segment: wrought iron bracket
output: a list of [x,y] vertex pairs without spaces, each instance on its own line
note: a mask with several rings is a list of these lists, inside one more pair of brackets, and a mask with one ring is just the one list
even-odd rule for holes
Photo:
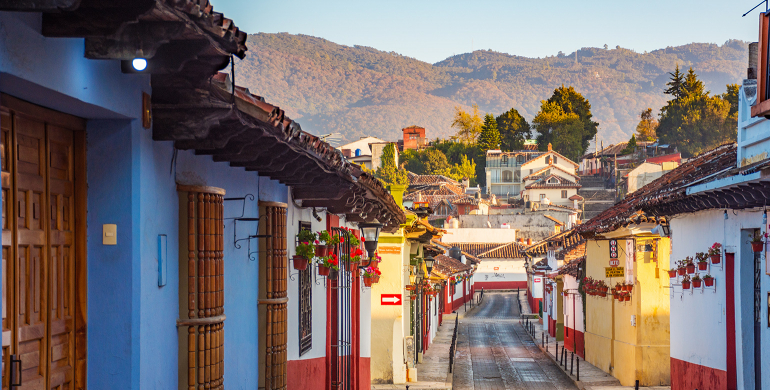
[[250,194],[246,194],[244,197],[230,198],[224,198],[223,201],[242,201],[242,211],[240,216],[236,217],[224,218],[224,220],[243,218],[245,214],[245,208],[247,198],[248,200],[253,202],[255,199],[254,195]]

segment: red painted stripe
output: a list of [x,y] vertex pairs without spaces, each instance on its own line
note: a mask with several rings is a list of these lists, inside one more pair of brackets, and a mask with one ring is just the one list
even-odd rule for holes
[[727,372],[677,359],[671,357],[671,390],[690,390],[694,389],[703,390],[722,390],[728,387]]
[[730,253],[726,253],[725,266],[726,306],[726,344],[727,348],[726,359],[727,366],[726,377],[726,386],[727,390],[738,390],[737,381],[736,336],[735,313],[735,295],[734,274],[735,270],[734,259],[734,254]]
[[287,390],[323,389],[326,385],[326,364],[327,360],[324,356],[320,358],[300,360],[289,360],[287,363]]
[[564,345],[567,350],[577,353],[577,355],[584,359],[585,357],[584,350],[585,352],[584,343],[584,336],[583,332],[576,331],[571,328],[565,327],[564,340]]
[[505,281],[503,282],[475,282],[474,290],[477,290],[483,288],[486,290],[505,289],[505,290],[514,289],[523,289],[527,287],[527,281]]

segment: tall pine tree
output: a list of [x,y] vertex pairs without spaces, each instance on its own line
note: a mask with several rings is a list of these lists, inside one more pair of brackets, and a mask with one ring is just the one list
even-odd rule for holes
[[705,95],[704,90],[704,86],[703,81],[699,80],[692,67],[690,67],[686,77],[682,86],[683,91],[686,96],[692,96],[697,97]]
[[670,81],[665,84],[669,87],[663,92],[666,94],[672,95],[676,100],[683,95],[684,75],[680,72],[678,64],[677,64],[674,72],[669,74],[671,77]]
[[478,141],[479,147],[484,151],[496,149],[499,149],[501,139],[500,134],[497,128],[497,122],[492,114],[485,114],[484,123],[482,126]]

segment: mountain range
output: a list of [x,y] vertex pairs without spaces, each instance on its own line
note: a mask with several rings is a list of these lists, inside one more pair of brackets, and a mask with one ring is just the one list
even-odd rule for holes
[[671,71],[678,65],[685,71],[691,66],[712,93],[724,93],[727,83],[739,83],[746,73],[749,43],[732,39],[721,45],[709,43],[695,43],[640,53],[624,48],[583,48],[572,53],[540,58],[530,58],[487,50],[456,55],[434,64],[364,46],[345,46],[320,38],[304,35],[260,33],[248,36],[248,51],[245,59],[235,64],[237,83],[285,110],[288,116],[299,122],[304,130],[314,134],[342,133],[344,140],[352,141],[364,136],[374,136],[389,140],[401,139],[401,128],[413,125],[425,127],[428,139],[447,138],[456,132],[451,125],[456,105],[468,110],[476,103],[482,112],[496,115],[515,107],[529,122],[536,115],[541,101],[549,98],[554,89],[562,85],[573,86],[590,101],[595,121],[600,122],[598,138],[604,145],[628,140],[635,129],[641,112],[649,106],[656,113],[669,97],[663,93]]

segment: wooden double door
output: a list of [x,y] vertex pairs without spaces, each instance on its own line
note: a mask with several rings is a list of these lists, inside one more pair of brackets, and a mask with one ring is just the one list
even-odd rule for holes
[[[84,259],[85,220],[78,216],[84,215],[85,193],[81,190],[84,170],[82,147],[85,123],[81,119],[44,109],[2,94],[0,102],[2,185],[2,389],[70,389],[85,388],[85,292],[78,293],[79,273],[85,275],[85,270],[77,267],[79,259]],[[77,369],[82,371],[76,379]]]

